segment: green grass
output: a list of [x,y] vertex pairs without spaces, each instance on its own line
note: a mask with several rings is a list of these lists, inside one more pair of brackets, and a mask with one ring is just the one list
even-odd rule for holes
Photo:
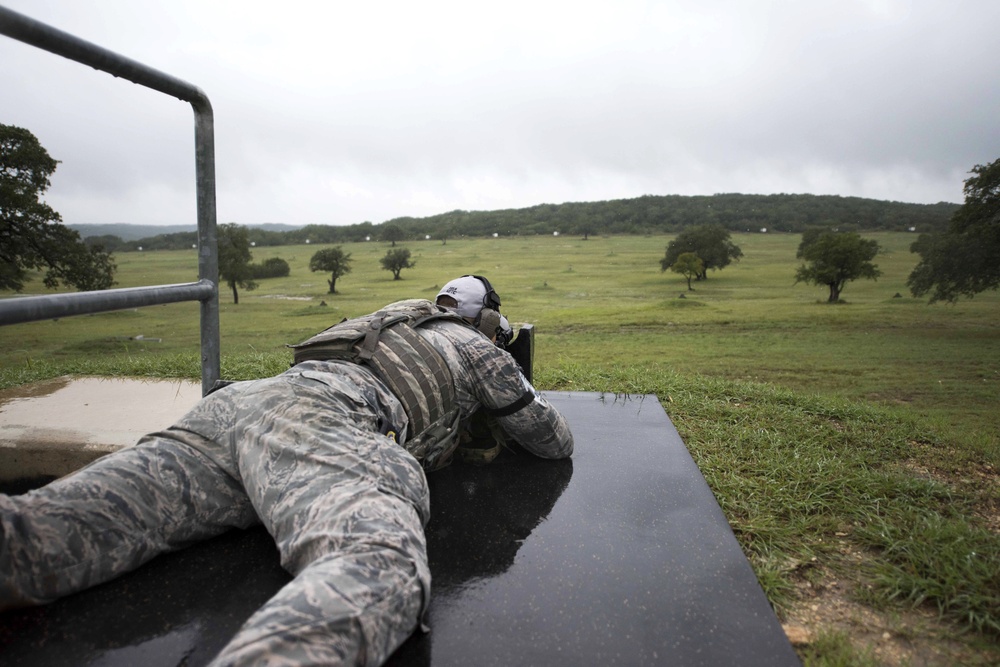
[[[318,246],[256,249],[255,262],[279,255],[292,265],[291,277],[262,281],[258,291],[241,293],[238,307],[224,288],[221,300],[223,375],[234,380],[278,373],[288,366],[286,343],[296,342],[342,318],[365,313],[398,298],[433,297],[445,281],[464,272],[486,274],[500,291],[505,312],[516,322],[533,322],[537,326],[536,381],[541,388],[656,395],[662,402],[709,483],[779,616],[796,603],[796,563],[818,562],[853,584],[853,598],[876,609],[929,605],[951,626],[995,645],[1000,635],[1000,542],[996,528],[1000,456],[1000,294],[992,291],[954,305],[928,303],[910,297],[904,283],[917,258],[907,251],[912,234],[872,234],[887,251],[876,260],[884,275],[880,280],[848,283],[840,305],[825,304],[826,288],[793,284],[798,235],[734,235],[746,257],[687,291],[683,277],[658,270],[669,237],[509,238],[404,243],[418,263],[397,281],[378,266],[386,244],[347,244],[355,270],[338,281],[338,295],[326,295],[326,276],[307,272],[308,259]],[[138,376],[197,377],[198,309],[193,303],[171,305],[0,328],[0,388],[66,373]],[[119,254],[120,286],[189,281],[197,273],[195,251]],[[809,664],[866,664],[865,653],[843,662],[844,641],[832,635],[810,647]],[[872,555],[860,570],[842,554],[845,545]]]

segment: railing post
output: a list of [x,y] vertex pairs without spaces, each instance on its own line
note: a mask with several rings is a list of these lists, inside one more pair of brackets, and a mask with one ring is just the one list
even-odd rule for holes
[[219,296],[219,273],[216,207],[214,131],[214,117],[211,105],[206,96],[202,101],[192,103],[195,115],[196,169],[197,208],[199,248],[199,278],[211,282],[215,289],[211,297],[200,301],[202,394],[206,395],[221,375],[221,368]]
[[0,309],[0,325],[50,317],[54,307],[61,308],[63,314],[115,310],[113,304],[150,305],[197,298],[201,305],[201,361],[203,394],[207,393],[221,376],[217,232],[215,174],[214,117],[211,104],[205,94],[193,85],[8,9],[0,5],[0,33],[20,41],[188,102],[193,106],[195,118],[196,183],[199,250],[199,284],[116,290],[117,294],[107,298],[95,293],[33,297],[25,303],[4,304]]

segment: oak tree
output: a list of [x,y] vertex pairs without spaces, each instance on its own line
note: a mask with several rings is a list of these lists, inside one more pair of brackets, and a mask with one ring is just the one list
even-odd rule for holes
[[410,250],[405,248],[397,248],[388,251],[380,261],[383,269],[393,272],[394,280],[400,280],[400,273],[403,269],[415,267],[415,262],[410,262]]
[[660,261],[662,270],[670,268],[683,253],[694,253],[703,261],[702,271],[694,278],[699,281],[707,278],[707,270],[712,269],[720,270],[734,261],[738,261],[743,255],[742,250],[730,240],[730,232],[720,225],[710,224],[689,227],[681,232],[667,246],[665,255]]
[[251,264],[252,256],[247,228],[233,223],[218,225],[218,252],[220,280],[225,281],[232,290],[234,300],[234,304],[238,304],[238,287],[250,291],[256,289],[257,284],[253,277],[253,271]]
[[405,235],[403,229],[398,225],[394,223],[387,223],[382,226],[381,231],[381,239],[384,241],[390,241],[392,247],[396,247],[396,242],[403,240]]
[[[691,284],[691,280],[701,274],[704,269],[704,264],[697,254],[688,252],[689,253],[682,253],[670,267],[673,272],[680,274],[686,278],[689,291],[693,291]],[[665,267],[660,270],[665,270]]]
[[101,245],[86,246],[77,232],[61,224],[61,215],[39,199],[51,185],[50,179],[59,162],[51,157],[35,136],[28,129],[0,124],[0,289],[22,291],[29,271],[44,270],[43,284],[52,288],[64,284],[83,290],[103,290],[115,285],[114,274],[117,267]]
[[961,296],[972,297],[976,294],[1000,286],[1000,173],[1000,158],[991,163],[973,167],[971,177],[964,182],[965,203],[954,213],[946,232],[936,235],[923,234],[911,246],[911,252],[920,254],[920,260],[908,278],[907,283],[915,297],[930,293],[930,303],[942,300],[954,302]]
[[796,256],[805,262],[796,272],[796,283],[801,282],[827,286],[829,290],[828,303],[835,303],[840,300],[840,296],[847,282],[860,278],[877,279],[882,273],[872,261],[882,249],[875,240],[865,239],[855,232],[837,232],[827,229],[812,229],[804,233]]
[[335,285],[337,279],[345,275],[351,271],[350,261],[351,253],[345,253],[341,246],[320,250],[315,253],[310,260],[310,270],[315,272],[320,271],[331,273],[331,279],[327,281],[329,286],[329,294],[336,294]]

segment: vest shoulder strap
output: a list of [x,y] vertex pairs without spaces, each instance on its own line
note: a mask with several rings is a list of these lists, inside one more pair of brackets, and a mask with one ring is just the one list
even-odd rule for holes
[[392,304],[377,312],[361,317],[345,320],[292,347],[296,364],[306,361],[343,360],[365,365],[375,371],[402,404],[410,423],[406,448],[428,464],[438,464],[442,451],[442,444],[453,449],[451,439],[457,445],[457,421],[458,415],[453,377],[443,357],[415,329],[433,321],[448,320],[471,326],[456,314],[444,310],[427,300],[407,300]]

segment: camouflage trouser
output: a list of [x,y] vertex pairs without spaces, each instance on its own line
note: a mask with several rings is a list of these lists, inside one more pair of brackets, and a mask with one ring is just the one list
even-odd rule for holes
[[262,522],[276,541],[283,565],[295,578],[251,617],[212,664],[380,664],[414,630],[428,598],[430,582],[423,527],[429,512],[426,480],[417,460],[376,430],[378,415],[360,389],[371,377],[352,368],[333,374],[314,370],[323,364],[306,364],[274,378],[233,384],[209,396],[172,428],[145,437],[137,445],[100,459],[73,475],[22,496],[0,496],[0,608],[46,602],[112,578],[163,552],[236,528]]

